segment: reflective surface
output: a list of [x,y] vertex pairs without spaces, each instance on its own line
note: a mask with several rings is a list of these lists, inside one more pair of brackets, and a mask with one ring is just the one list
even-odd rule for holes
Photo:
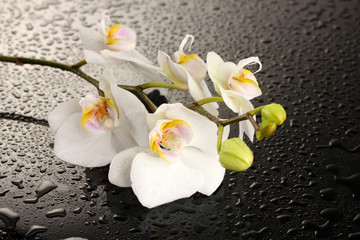
[[[26,65],[21,67],[8,63],[0,63],[0,129],[1,134],[0,191],[0,239],[62,239],[70,237],[81,237],[89,239],[139,239],[143,238],[170,239],[360,239],[360,197],[359,82],[360,70],[358,44],[360,40],[359,26],[360,22],[358,1],[185,1],[39,1],[29,2],[4,0],[0,8],[0,54],[42,58],[73,64],[82,59],[82,46],[78,33],[81,26],[96,28],[103,9],[110,9],[112,20],[129,26],[138,33],[138,50],[155,62],[158,49],[168,53],[175,52],[186,33],[195,35],[195,44],[191,49],[205,59],[208,51],[215,51],[226,60],[235,62],[244,57],[259,56],[264,68],[256,75],[264,94],[253,101],[255,106],[272,102],[282,103],[288,114],[288,119],[270,140],[249,144],[255,155],[254,165],[245,172],[227,172],[223,183],[212,196],[207,197],[200,194],[152,209],[143,208],[130,188],[120,188],[110,185],[107,179],[108,168],[88,169],[66,164],[53,155],[53,136],[45,120],[48,113],[60,103],[95,91],[89,84],[72,74],[51,68]],[[187,95],[170,90],[162,92],[170,102],[180,101],[188,103],[193,100]],[[84,71],[99,78],[99,67],[85,65]],[[223,117],[234,116],[229,110],[223,109]],[[234,137],[238,131],[235,125],[231,133]],[[146,80],[134,73],[138,82]]]

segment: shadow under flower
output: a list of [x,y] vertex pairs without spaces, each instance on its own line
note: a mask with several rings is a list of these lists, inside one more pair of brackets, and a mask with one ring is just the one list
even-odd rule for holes
[[221,185],[210,197],[197,193],[189,198],[182,199],[150,209],[142,206],[131,188],[122,188],[111,184],[108,180],[108,167],[85,169],[86,183],[82,189],[90,202],[97,189],[102,188],[106,196],[100,205],[103,210],[98,218],[99,223],[106,224],[110,222],[123,227],[126,226],[131,234],[144,234],[156,238],[161,238],[170,236],[174,236],[184,238],[198,234],[204,234],[210,237],[214,234],[218,235],[220,231],[224,231],[220,223],[224,221],[226,216],[219,216],[213,214],[226,206],[223,205],[225,194],[225,189]]

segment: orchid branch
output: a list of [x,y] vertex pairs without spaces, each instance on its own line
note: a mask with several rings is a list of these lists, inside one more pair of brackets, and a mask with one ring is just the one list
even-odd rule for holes
[[[21,66],[25,64],[39,65],[43,66],[47,66],[60,69],[66,71],[72,72],[85,80],[97,88],[100,96],[104,96],[104,94],[99,87],[99,81],[80,70],[80,67],[86,64],[86,60],[82,60],[77,63],[70,65],[65,64],[54,61],[50,61],[48,60],[31,58],[19,57],[0,55],[0,61],[14,63]],[[151,111],[155,111],[157,107],[148,97],[143,91],[144,87],[138,86],[134,86],[118,85],[121,87],[133,93],[135,93],[144,101]],[[168,85],[173,85],[172,83]]]
[[78,68],[85,64],[83,61],[81,61],[73,65],[69,65],[61,63],[55,61],[51,61],[42,59],[29,58],[21,57],[14,57],[10,56],[0,55],[0,61],[14,63],[21,66],[25,64],[39,65],[52,67],[71,72],[86,80],[87,81],[99,90],[99,81],[86,74],[86,73]]
[[188,87],[186,86],[182,86],[174,84],[169,83],[157,82],[147,82],[149,83],[145,83],[138,86],[139,87],[143,90],[150,88],[164,88],[175,89],[183,91],[187,91],[188,89]]
[[[98,89],[99,95],[103,95],[103,93],[99,88],[99,81],[85,73],[80,68],[86,64],[86,60],[82,60],[72,65],[41,59],[8,56],[0,55],[0,61],[14,63],[21,66],[25,64],[39,65],[43,66],[47,66],[60,69],[66,71],[71,72],[78,76],[82,78]],[[246,120],[250,120],[255,130],[259,130],[259,127],[255,120],[251,117],[253,116],[262,110],[263,106],[256,108],[246,113],[233,118],[228,119],[224,120],[220,119],[206,111],[206,110],[200,106],[212,102],[223,102],[222,97],[208,97],[193,103],[184,105],[188,108],[198,112],[199,113],[215,123],[220,127],[221,126],[223,127],[230,124]],[[155,104],[150,100],[143,90],[150,88],[167,88],[181,90],[183,91],[188,90],[187,88],[174,84],[158,82],[149,82],[137,86],[119,85],[118,86],[135,94],[143,100],[143,102],[147,105],[151,112],[155,112],[157,108]]]
[[202,99],[196,102],[197,104],[201,106],[202,105],[213,102],[224,102],[223,98],[221,97],[209,97]]
[[86,59],[82,60],[77,63],[72,65],[71,67],[76,69],[77,68],[83,67],[82,66],[87,64],[86,60],[84,60]]
[[220,153],[222,142],[223,133],[224,127],[223,125],[219,125],[217,135],[218,135],[217,140],[217,149],[218,153]]

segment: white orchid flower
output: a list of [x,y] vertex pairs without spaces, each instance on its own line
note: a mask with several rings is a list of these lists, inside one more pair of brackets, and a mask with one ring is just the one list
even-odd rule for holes
[[[214,52],[209,52],[207,56],[207,67],[210,79],[213,81],[215,89],[222,97],[225,103],[231,110],[240,115],[254,109],[253,106],[249,100],[261,95],[262,93],[254,74],[250,71],[244,68],[245,66],[253,64],[259,64],[259,69],[255,73],[261,70],[262,65],[258,57],[251,57],[246,59],[240,60],[238,64],[230,62],[224,62],[220,56]],[[253,141],[254,135],[254,129],[249,120],[239,122],[239,136],[242,140],[244,131],[251,141]]]
[[136,146],[148,146],[146,131],[148,131],[146,121],[147,111],[145,107],[136,96],[125,90],[116,86],[114,78],[110,71],[106,71],[100,82],[100,87],[104,92],[107,98],[95,95],[88,95],[80,100],[80,105],[78,99],[61,104],[50,113],[48,117],[48,121],[51,128],[55,134],[54,148],[54,152],[57,157],[69,163],[86,167],[97,167],[104,166],[110,163],[113,157],[122,150]]
[[107,14],[108,10],[102,14],[100,28],[100,32],[89,28],[85,28],[81,29],[80,34],[84,47],[84,52],[85,58],[88,63],[103,64],[117,64],[125,62],[128,62],[134,65],[140,71],[153,80],[162,80],[163,76],[161,68],[154,66],[149,59],[144,56],[135,49],[136,45],[136,33],[131,29],[121,24],[117,24],[110,26],[111,22],[110,18]]
[[[208,97],[212,97],[211,93],[208,88],[204,79],[206,76],[207,71],[205,62],[196,54],[185,55],[184,49],[190,50],[192,44],[194,40],[193,36],[187,34],[180,44],[179,49],[175,54],[175,62],[173,62],[169,56],[165,53],[161,51],[158,52],[158,62],[164,72],[169,79],[174,83],[185,88],[189,87],[189,91],[191,95],[195,100],[199,100]],[[218,104],[216,103],[211,103],[203,105],[203,107],[212,114],[216,116],[218,115],[218,110],[217,112]]]
[[[142,205],[151,208],[182,198],[189,197],[197,191],[209,196],[216,190],[223,180],[225,170],[218,161],[217,144],[217,125],[205,117],[195,112],[188,109],[178,102],[177,104],[164,104],[160,106],[154,114],[149,114],[147,120],[150,131],[149,138],[150,147],[135,147],[124,151],[115,156],[110,166],[109,175],[109,181],[115,185],[122,187],[131,187]],[[227,139],[228,133],[228,128],[225,128],[223,139]]]

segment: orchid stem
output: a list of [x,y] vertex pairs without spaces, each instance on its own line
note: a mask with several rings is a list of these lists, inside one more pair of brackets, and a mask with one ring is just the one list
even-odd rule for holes
[[246,115],[246,116],[251,123],[254,128],[255,131],[259,131],[259,126],[254,119],[248,112]]
[[136,87],[137,91],[137,93],[140,97],[145,103],[149,108],[152,113],[154,113],[157,109],[157,107],[143,91],[140,87]]
[[[78,76],[82,78],[94,86],[98,91],[100,96],[103,96],[104,94],[99,87],[99,81],[85,73],[80,68],[86,64],[87,64],[86,60],[82,60],[72,65],[65,64],[54,61],[50,61],[48,60],[31,58],[19,57],[0,55],[0,61],[14,63],[21,66],[25,64],[39,65],[43,66],[47,66],[60,69],[66,71],[71,72]],[[260,112],[265,106],[258,107],[246,113],[236,117],[225,120],[222,120],[211,114],[200,106],[212,102],[223,102],[223,99],[220,97],[208,97],[193,103],[184,105],[188,108],[198,112],[199,113],[215,123],[216,123],[219,128],[219,132],[223,131],[223,127],[227,125],[245,120],[250,120],[255,130],[259,129],[258,125],[252,116]],[[183,86],[174,84],[159,82],[149,82],[137,86],[119,85],[118,86],[133,93],[136,93],[143,101],[147,106],[151,112],[155,112],[157,108],[155,104],[150,100],[143,90],[150,88],[164,88],[175,89],[184,91],[188,90],[187,86]],[[218,145],[221,140],[218,139]]]
[[196,103],[198,102],[193,102],[195,103],[188,104],[184,106],[186,107],[197,112],[202,115],[206,117],[210,120],[217,124],[219,126],[221,124],[221,120],[215,116],[211,114],[208,112],[198,104]]
[[234,123],[239,122],[245,120],[249,120],[253,126],[256,131],[260,130],[259,129],[259,127],[255,120],[251,117],[253,116],[260,112],[266,105],[264,105],[256,108],[244,114],[225,120],[223,120],[222,119],[221,124],[225,126]]
[[[31,58],[19,57],[0,55],[0,61],[14,63],[21,66],[25,64],[47,66],[60,69],[66,71],[71,72],[77,75],[85,80],[94,86],[95,86],[98,91],[100,96],[104,96],[103,91],[99,87],[99,81],[88,75],[79,68],[86,64],[86,60],[82,60],[77,63],[70,65],[48,60]],[[133,93],[137,93],[139,97],[143,100],[150,110],[154,112],[157,108],[156,106],[148,97],[143,91],[147,87],[136,86],[118,85],[121,87]],[[168,85],[176,86],[172,84],[168,84]],[[164,84],[166,83],[161,83]]]
[[135,86],[121,85],[117,85],[120,87],[126,90],[138,95],[140,97],[150,110],[151,112],[155,112],[157,108],[157,107],[149,98],[144,92],[140,86]]
[[86,60],[84,60],[86,59],[82,60],[77,63],[72,65],[71,67],[75,69],[77,69],[87,64]]
[[213,102],[224,102],[223,98],[221,97],[207,97],[209,98],[205,98],[198,101],[196,103],[201,106],[202,105]]
[[239,116],[224,120],[222,120],[221,119],[220,124],[225,126],[227,125],[231,125],[229,124],[235,123],[249,119],[247,117],[247,113],[240,115]]
[[175,89],[184,91],[188,90],[187,86],[184,87],[179,85],[169,83],[157,82],[147,82],[149,83],[145,83],[138,86],[143,90],[150,88],[164,88]]
[[253,116],[258,113],[262,111],[262,109],[267,105],[263,105],[263,106],[258,107],[248,112],[251,116]]
[[223,133],[224,127],[223,125],[219,125],[218,128],[217,136],[218,134],[217,141],[217,149],[218,153],[220,153],[222,142]]
[[87,81],[98,89],[99,89],[99,81],[98,81],[85,73],[81,70],[80,70],[78,66],[80,66],[85,65],[81,62],[77,63],[73,65],[69,65],[53,61],[39,59],[20,57],[16,57],[0,55],[0,61],[14,63],[21,66],[25,64],[39,65],[52,67],[71,72],[86,80]]

